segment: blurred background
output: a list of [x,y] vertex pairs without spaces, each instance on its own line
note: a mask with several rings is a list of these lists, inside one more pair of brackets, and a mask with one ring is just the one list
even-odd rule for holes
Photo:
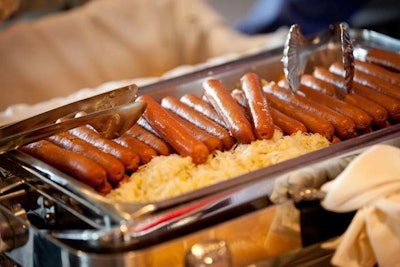
[[222,15],[226,18],[227,22],[228,23],[232,26],[233,26],[240,22],[246,14],[250,11],[253,6],[257,1],[258,0],[244,0],[246,1],[240,0],[206,0],[210,5]]
[[[47,14],[70,9],[83,4],[89,0],[0,0],[0,12],[2,12],[0,18],[4,19],[8,18],[5,22],[6,25],[16,21],[16,19],[30,19],[39,17]],[[250,9],[257,0],[204,0],[226,18],[227,22],[232,26],[239,22]]]
[[394,0],[202,0],[0,0],[0,90],[7,90],[14,93],[5,98],[0,99],[0,111],[16,103],[34,103],[74,93],[83,88],[94,88],[106,82],[145,77],[159,77],[181,66],[191,66],[233,54],[245,55],[250,50],[271,48],[283,45],[289,27],[294,24],[299,24],[302,32],[307,36],[326,30],[332,23],[347,22],[350,27],[370,29],[400,39],[400,0]]
[[[228,24],[234,28],[251,35],[256,34],[271,32],[282,25],[290,25],[294,23],[298,23],[303,27],[306,34],[325,28],[327,23],[333,21],[337,22],[339,20],[348,22],[352,27],[370,29],[392,36],[396,38],[400,38],[400,1],[396,0],[328,0],[324,1],[310,0],[203,0],[207,3],[225,18]],[[0,0],[0,20],[3,20],[1,27],[5,27],[11,23],[23,19],[28,19],[37,18],[47,14],[70,9],[83,4],[90,0]]]

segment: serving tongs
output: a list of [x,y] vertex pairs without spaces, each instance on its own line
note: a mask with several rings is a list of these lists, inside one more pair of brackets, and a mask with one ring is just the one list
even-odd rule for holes
[[103,136],[107,138],[115,138],[121,135],[137,121],[146,108],[146,103],[135,101],[138,89],[136,85],[129,85],[114,90],[68,104],[26,119],[15,123],[6,125],[0,128],[0,154],[16,149],[22,146],[42,139],[61,132],[80,126],[88,124],[92,126]]
[[347,24],[343,23],[339,23],[331,26],[328,30],[317,36],[311,39],[307,39],[301,32],[300,26],[297,24],[292,25],[289,31],[284,47],[282,60],[284,73],[290,89],[293,93],[297,92],[301,84],[301,78],[304,73],[310,56],[316,51],[326,44],[339,41],[341,46],[342,61],[345,72],[345,90],[336,92],[338,98],[342,99],[344,95],[351,92],[354,73],[354,62],[353,47]]

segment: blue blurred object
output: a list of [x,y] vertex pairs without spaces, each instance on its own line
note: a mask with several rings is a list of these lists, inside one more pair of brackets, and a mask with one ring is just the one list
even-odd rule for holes
[[[396,0],[314,0],[258,0],[251,9],[249,13],[236,25],[236,29],[250,35],[272,32],[282,26],[289,26],[296,23],[300,25],[302,32],[306,35],[315,33],[326,29],[329,25],[341,22],[347,22],[351,27],[362,28],[369,28],[377,30],[390,31],[389,34],[396,35],[400,33],[400,28],[399,24],[400,18],[400,1]],[[381,29],[375,27],[381,26]]]

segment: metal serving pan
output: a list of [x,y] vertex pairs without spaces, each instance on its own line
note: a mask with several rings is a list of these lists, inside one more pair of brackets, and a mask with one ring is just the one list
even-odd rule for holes
[[[198,190],[164,200],[146,203],[137,203],[113,202],[97,193],[77,180],[30,156],[19,151],[13,151],[0,156],[0,164],[7,169],[12,169],[15,175],[31,188],[37,191],[59,204],[93,228],[88,231],[86,237],[79,231],[79,239],[73,231],[58,231],[55,236],[60,239],[85,241],[83,247],[87,249],[102,250],[116,250],[142,246],[156,236],[160,237],[163,233],[167,234],[175,230],[212,217],[217,217],[224,212],[270,195],[273,189],[274,178],[278,175],[315,162],[320,160],[324,160],[365,144],[384,141],[388,137],[392,137],[399,132],[400,125],[395,125],[357,137],[305,155],[222,182],[208,186]],[[255,72],[265,79],[273,82],[283,77],[281,58],[282,54],[282,47],[252,55],[220,65],[178,77],[158,82],[139,89],[139,94],[144,93],[152,96],[158,100],[167,95],[180,96],[186,93],[200,94],[201,82],[211,77],[219,79],[229,88],[234,88],[242,75],[249,71]],[[350,34],[354,40],[355,47],[361,52],[373,47],[378,47],[393,51],[400,51],[400,41],[375,32],[364,30],[351,30]],[[310,57],[307,71],[311,70],[312,66],[328,66],[332,61],[337,61],[341,46],[336,41],[329,41]],[[189,212],[172,218],[168,216],[174,211],[181,211],[182,208],[191,208]],[[113,242],[108,242],[109,238],[124,235],[123,241]],[[102,238],[97,237],[93,241],[93,231]],[[271,204],[267,199],[262,205],[267,206]],[[123,234],[121,228],[122,224],[127,230]],[[167,222],[163,221],[164,216],[170,218]]]
[[[377,144],[384,144],[400,147],[400,134],[399,127],[394,127],[392,131],[388,131],[383,134],[377,133],[362,138],[348,146],[343,142],[326,150],[327,153],[311,153],[292,160],[290,166],[286,164],[277,164],[270,168],[265,177],[265,171],[259,171],[252,177],[244,176],[243,186],[236,191],[239,195],[248,194],[255,194],[256,201],[249,202],[238,207],[247,211],[243,214],[234,213],[233,217],[223,220],[206,221],[206,225],[197,228],[193,223],[187,231],[176,231],[175,224],[169,224],[170,229],[163,229],[152,236],[153,240],[136,237],[129,239],[130,235],[124,235],[129,229],[122,225],[108,229],[98,230],[75,230],[66,228],[59,231],[52,229],[40,229],[30,226],[29,241],[19,248],[12,251],[6,255],[19,262],[30,262],[29,251],[33,251],[35,266],[150,266],[184,266],[188,267],[202,266],[211,260],[219,266],[281,266],[280,263],[292,260],[288,265],[299,266],[307,266],[308,260],[315,263],[319,256],[327,265],[333,252],[320,248],[320,243],[326,240],[303,247],[296,237],[292,237],[293,244],[287,245],[287,236],[274,241],[281,241],[286,245],[276,249],[277,243],[270,243],[267,245],[263,243],[272,229],[271,224],[281,204],[272,205],[258,196],[266,194],[270,194],[273,189],[273,181],[307,170],[314,169],[328,168],[344,158],[354,158],[371,146]],[[335,217],[335,224],[328,230],[335,233],[338,222]],[[176,224],[188,222],[189,216],[181,221],[175,221]],[[196,251],[208,252],[197,256]],[[168,237],[162,236],[168,232],[173,235]],[[218,212],[218,217],[222,218],[222,213]],[[197,220],[196,214],[191,215]]]

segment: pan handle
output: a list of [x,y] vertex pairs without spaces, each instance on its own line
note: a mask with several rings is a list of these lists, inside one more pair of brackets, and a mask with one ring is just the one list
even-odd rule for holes
[[[5,252],[22,246],[26,244],[29,238],[29,224],[26,215],[25,210],[19,205],[13,205],[10,211],[2,205],[0,205],[0,252]],[[17,193],[18,191],[14,192]]]

